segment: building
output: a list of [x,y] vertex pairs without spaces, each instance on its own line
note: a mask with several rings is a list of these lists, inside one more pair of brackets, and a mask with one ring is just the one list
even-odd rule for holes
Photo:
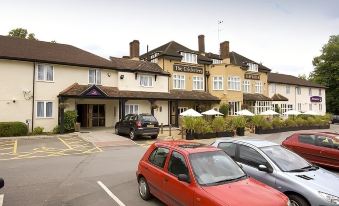
[[161,124],[167,125],[169,121],[168,109],[170,101],[183,98],[178,94],[170,94],[168,87],[169,74],[154,63],[131,60],[111,57],[111,60],[105,59],[70,45],[61,44],[15,38],[0,35],[0,122],[9,121],[17,121],[26,122],[31,130],[36,127],[42,127],[47,131],[51,131],[56,126],[63,123],[63,115],[65,110],[77,110],[78,120],[83,127],[93,127],[100,126],[111,127],[127,113],[153,113]]
[[269,89],[269,96],[273,99],[273,108],[279,107],[281,114],[289,110],[296,110],[301,112],[312,111],[316,112],[322,115],[326,113],[325,91],[326,87],[291,75],[275,73],[270,73],[268,77]]

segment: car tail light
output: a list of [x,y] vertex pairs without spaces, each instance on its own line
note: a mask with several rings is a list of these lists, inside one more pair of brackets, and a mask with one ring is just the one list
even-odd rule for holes
[[141,122],[140,121],[136,121],[136,125],[138,128],[142,127]]

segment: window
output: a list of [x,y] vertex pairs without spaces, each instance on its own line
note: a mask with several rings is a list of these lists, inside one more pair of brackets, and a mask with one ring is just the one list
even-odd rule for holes
[[156,149],[151,153],[151,154],[149,158],[149,162],[152,164],[161,168],[163,168],[165,164],[167,156],[169,152],[170,151],[166,148],[162,148],[160,147]]
[[301,111],[301,107],[302,107],[301,103],[298,103],[298,111]]
[[150,58],[151,58],[151,62],[153,63],[157,63],[158,62],[158,58],[156,58],[160,55],[158,54],[160,53],[156,52],[152,54]]
[[216,59],[212,59],[212,63],[215,64],[222,64],[222,60]]
[[322,91],[319,87],[319,96],[321,96],[322,95]]
[[312,96],[312,88],[309,88],[309,96]]
[[197,55],[192,53],[189,53],[181,52],[182,57],[183,55],[182,62],[197,64]]
[[89,69],[89,84],[95,84],[100,85],[101,83],[101,73],[100,69]]
[[226,152],[227,154],[228,155],[234,159],[235,158],[236,150],[236,144],[229,142],[223,142],[218,144],[218,148],[219,148]]
[[286,85],[286,94],[290,94],[290,85]]
[[40,81],[50,81],[50,82],[54,81],[54,69],[52,65],[42,64],[38,64],[37,67],[37,80]]
[[256,101],[254,107],[254,112],[255,114],[259,114],[268,110],[271,110],[272,108],[272,101]]
[[319,111],[322,111],[322,104],[320,102],[319,107]]
[[333,148],[333,142],[331,138],[324,136],[317,136],[316,141],[316,145],[321,146],[319,147]]
[[243,92],[246,93],[250,93],[250,81],[248,80],[244,80],[243,83]]
[[270,87],[271,87],[271,91],[272,93],[276,93],[276,84],[271,84]]
[[309,107],[309,111],[312,111],[312,104],[310,102]]
[[236,115],[236,111],[237,112],[241,110],[240,104],[240,101],[236,101],[238,102],[229,102],[229,115]]
[[259,153],[254,149],[247,146],[241,145],[240,144],[239,151],[239,162],[243,163],[250,166],[258,168],[259,165],[265,165],[269,168],[269,164],[265,158]]
[[223,77],[221,76],[214,76],[213,79],[213,90],[223,90]]
[[304,134],[300,134],[298,137],[299,142],[307,144],[315,145],[315,136],[313,135]]
[[240,77],[235,76],[231,76],[229,77],[228,78],[228,90],[232,90],[239,91],[241,90],[240,87],[241,89],[240,84]]
[[173,175],[178,177],[180,173],[181,174],[184,174],[188,176],[189,178],[189,174],[187,166],[185,160],[184,156],[179,153],[175,151],[174,150],[170,158],[168,167],[168,171],[173,174]]
[[299,95],[301,95],[301,87],[296,87],[297,93]]
[[138,114],[139,112],[139,105],[135,104],[126,104],[125,107],[125,114]]
[[195,76],[193,78],[193,90],[204,90],[204,88],[203,77]]
[[260,81],[256,81],[255,84],[255,93],[257,93],[261,94],[262,92],[262,82]]
[[37,117],[40,118],[51,118],[53,115],[53,103],[49,101],[38,101],[37,104]]
[[185,75],[180,75],[174,74],[173,77],[173,88],[176,89],[185,89]]
[[153,77],[149,75],[140,75],[140,86],[147,87],[153,87]]
[[258,72],[258,64],[252,63],[247,63],[248,69],[248,71],[257,72]]
[[178,107],[178,112],[179,114],[189,109],[187,108],[189,107]]

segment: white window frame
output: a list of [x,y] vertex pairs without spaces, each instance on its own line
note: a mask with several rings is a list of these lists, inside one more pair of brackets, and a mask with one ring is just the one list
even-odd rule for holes
[[156,58],[160,55],[158,54],[160,53],[156,52],[152,54],[150,58],[151,58],[151,62],[153,63],[157,63],[158,62],[158,58]]
[[236,112],[240,111],[241,109],[241,102],[239,101],[230,101],[232,102],[228,102],[229,108],[228,114],[232,116],[237,115]]
[[254,63],[247,63],[248,69],[248,71],[257,72],[258,72],[258,64]]
[[[48,119],[53,118],[53,101],[42,101],[38,100],[37,102],[36,100],[36,118],[41,119]],[[43,114],[42,116],[38,114],[38,107],[39,103],[42,103],[43,105]],[[50,103],[52,104],[51,109],[51,115],[49,116],[47,116],[47,104],[48,104]]]
[[254,112],[255,114],[259,114],[268,110],[269,110],[273,109],[272,102],[273,101],[256,101],[255,104],[254,108]]
[[299,111],[303,110],[302,109],[302,104],[300,103],[297,104],[298,110]]
[[[154,87],[153,80],[153,76],[151,75],[147,75],[141,74],[143,75],[139,75],[139,86],[146,87]],[[143,78],[145,78],[145,81],[142,81]]]
[[255,84],[255,93],[260,94],[262,93],[262,82],[260,81],[256,81]]
[[250,80],[244,80],[243,83],[243,92],[246,93],[250,93],[251,91],[251,85]]
[[189,109],[187,108],[189,107],[178,107],[178,109],[179,113],[178,111],[179,114]]
[[269,86],[271,86],[271,92],[275,94],[276,92],[276,85],[277,84],[273,83]]
[[184,52],[180,52],[180,53],[183,57],[182,58],[182,62],[190,63],[195,64],[197,64],[197,54]]
[[[125,104],[125,115],[130,114],[135,114],[139,114],[140,109],[139,104]],[[131,111],[131,107],[133,111],[133,113]],[[137,110],[137,113],[134,112]]]
[[[49,64],[37,64],[36,67],[36,81],[45,82],[54,82],[54,75],[55,77],[54,70],[54,66]],[[52,80],[47,80],[47,66],[49,66],[52,70]],[[39,66],[41,66],[43,70],[43,78],[41,79],[39,79]]]
[[319,111],[322,112],[322,104],[320,102],[319,107]]
[[212,59],[212,64],[222,64],[222,60],[216,59]]
[[173,89],[184,89],[186,88],[185,83],[186,85],[185,76],[186,75],[177,74],[173,74]]
[[286,94],[290,94],[290,85],[286,85]]
[[296,91],[297,95],[301,95],[301,87],[296,87]]
[[[89,84],[94,85],[101,85],[102,80],[101,69],[94,68],[90,68],[88,72],[88,80]],[[90,82],[90,75],[91,71],[95,71],[94,82]],[[100,76],[100,78],[97,77]]]
[[241,91],[241,81],[239,76],[229,76],[228,79],[228,90],[237,91]]
[[[204,90],[204,80],[203,76],[193,76],[192,79],[193,85],[192,89],[193,87],[193,90]],[[200,86],[202,87],[199,87]]]
[[312,88],[309,88],[309,96],[312,96]]
[[[213,83],[213,90],[224,90],[224,86],[223,85],[224,81],[223,76],[213,76],[213,81],[212,79]],[[216,87],[214,86],[219,85]]]

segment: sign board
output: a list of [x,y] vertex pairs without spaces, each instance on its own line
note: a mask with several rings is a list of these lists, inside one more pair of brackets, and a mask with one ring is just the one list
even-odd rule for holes
[[173,70],[177,72],[183,72],[192,73],[203,74],[203,68],[199,67],[197,67],[185,65],[174,64],[173,66]]
[[318,96],[311,96],[310,99],[311,102],[322,102],[322,97]]
[[260,80],[260,75],[256,74],[252,74],[248,73],[249,74],[245,74],[245,79],[251,79],[256,80]]

